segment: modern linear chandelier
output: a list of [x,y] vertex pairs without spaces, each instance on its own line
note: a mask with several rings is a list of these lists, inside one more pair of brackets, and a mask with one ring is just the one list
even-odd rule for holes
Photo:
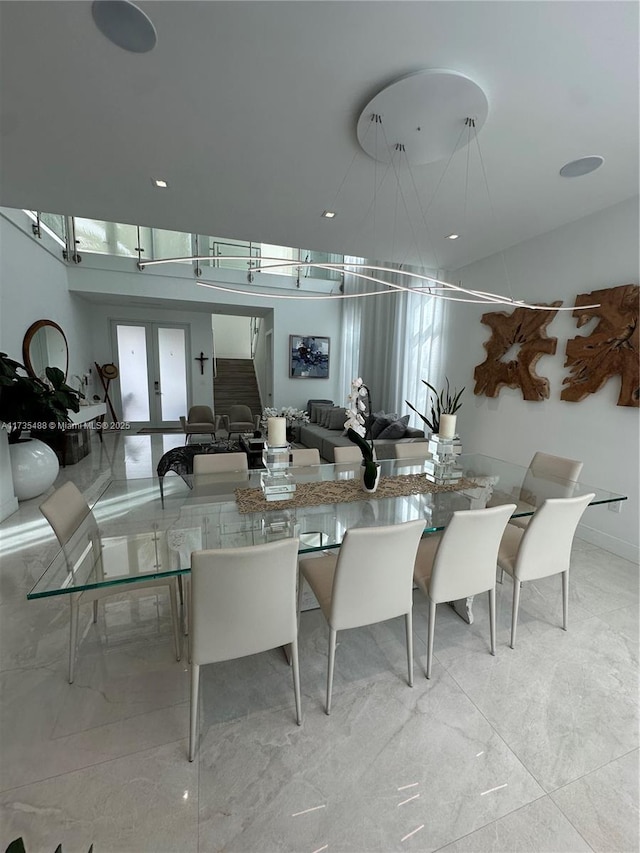
[[[405,76],[381,90],[366,106],[359,117],[356,130],[360,146],[377,164],[384,163],[396,178],[396,197],[401,199],[410,222],[406,196],[400,182],[401,169],[408,175],[416,196],[421,219],[420,229],[430,241],[426,214],[433,203],[456,151],[476,145],[490,210],[495,224],[495,213],[477,135],[488,114],[487,99],[480,87],[464,75],[449,70],[426,70]],[[473,289],[395,264],[374,263],[363,261],[324,262],[302,261],[262,256],[257,267],[255,258],[247,258],[249,284],[256,273],[297,270],[298,289],[292,293],[278,288],[234,286],[197,279],[197,285],[223,292],[256,298],[275,299],[320,300],[364,298],[408,292],[435,299],[547,311],[574,311],[573,307],[542,305],[505,295]],[[371,289],[352,292],[308,293],[299,290],[300,272],[314,269],[346,273],[354,280],[372,285]],[[447,159],[428,206],[423,207],[412,168]],[[210,255],[138,261],[139,269],[167,263],[211,261]],[[341,182],[332,207],[323,216],[335,215],[336,201],[347,180],[356,152]],[[375,220],[376,189],[382,184],[374,173],[374,191],[371,209]],[[238,255],[215,256],[216,262],[238,262]],[[466,214],[469,164],[467,153],[464,208]],[[504,256],[501,251],[507,286],[511,292]],[[409,224],[417,248],[419,243],[414,226]],[[600,307],[595,304],[581,306],[581,310]],[[437,262],[437,254],[432,242],[432,252]]]

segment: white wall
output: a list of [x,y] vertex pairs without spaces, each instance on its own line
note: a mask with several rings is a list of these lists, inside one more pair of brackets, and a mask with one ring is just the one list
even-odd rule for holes
[[[22,342],[29,325],[40,319],[53,320],[62,328],[67,339],[69,351],[69,376],[85,374],[93,363],[90,330],[88,326],[89,311],[86,303],[69,293],[67,283],[67,267],[61,256],[61,249],[51,241],[43,240],[53,251],[43,249],[41,241],[31,237],[15,225],[12,220],[0,212],[0,349],[22,363]],[[26,215],[17,210],[14,217],[27,221]]]
[[215,313],[212,317],[215,353],[217,358],[247,359],[251,358],[251,319],[246,316],[219,315]]
[[[581,480],[629,496],[618,515],[602,507],[590,507],[583,518],[580,536],[630,559],[638,559],[638,535],[639,409],[616,405],[620,380],[610,379],[601,391],[576,404],[560,400],[563,379],[568,373],[564,366],[566,340],[589,331],[590,326],[578,330],[571,312],[560,312],[548,327],[548,334],[558,338],[556,356],[544,356],[538,361],[537,374],[550,379],[550,399],[539,402],[524,401],[519,390],[502,388],[496,399],[473,395],[475,366],[484,361],[486,353],[482,343],[490,338],[490,329],[479,321],[486,309],[464,304],[451,309],[444,357],[445,371],[457,386],[467,385],[458,419],[464,451],[479,452],[527,465],[536,450],[585,461]],[[638,282],[638,199],[633,199],[518,245],[504,254],[514,297],[547,302],[562,298],[565,306],[572,306],[577,293]],[[496,255],[454,272],[454,280],[461,279],[465,286],[502,293],[507,292],[502,256]]]

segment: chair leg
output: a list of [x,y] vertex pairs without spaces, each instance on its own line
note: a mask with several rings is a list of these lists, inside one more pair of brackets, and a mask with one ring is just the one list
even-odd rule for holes
[[491,654],[495,656],[496,652],[496,594],[495,587],[494,587],[488,591],[489,601],[490,638],[490,646]]
[[562,587],[563,609],[563,630],[568,631],[568,616],[569,594],[569,571],[567,570],[562,573]]
[[504,569],[502,569],[500,570],[500,574],[499,583],[501,584],[503,583],[504,573]]
[[516,631],[518,614],[520,595],[521,583],[515,576],[513,579],[513,600],[512,613],[511,636],[510,646],[513,650],[515,646]]
[[301,702],[299,668],[298,645],[297,637],[290,645],[292,662],[293,679],[296,711],[296,720],[299,727],[302,723]]
[[436,603],[429,599],[429,618],[428,625],[427,648],[427,653],[426,676],[429,680],[431,677],[435,627],[436,613]]
[[410,687],[413,687],[413,672],[414,668],[413,661],[412,621],[412,611],[410,610],[405,616],[405,624],[408,671],[408,683]]
[[69,654],[69,667],[68,680],[70,684],[74,682],[74,673],[75,661],[77,654],[78,630],[79,608],[79,603],[77,595],[70,595],[70,631]]
[[326,705],[325,710],[327,715],[329,715],[331,710],[332,688],[335,661],[336,643],[337,631],[330,627],[330,632],[328,656],[327,685]]
[[192,762],[195,756],[197,736],[198,708],[200,665],[191,664],[190,711],[189,753],[189,761]]
[[98,601],[97,599],[93,601],[93,624],[97,623],[98,617]]
[[182,631],[184,636],[188,636],[189,630],[189,615],[190,593],[190,576],[186,575],[184,576],[179,576],[178,580],[182,587],[183,592],[182,597]]
[[178,594],[177,590],[178,586],[177,579],[174,579],[170,584],[169,588],[171,615],[176,657],[177,662],[181,659],[181,654],[180,631],[178,611]]
[[303,594],[304,581],[304,577],[302,573],[298,572],[297,602],[297,613],[298,631],[300,624],[300,618],[302,602]]

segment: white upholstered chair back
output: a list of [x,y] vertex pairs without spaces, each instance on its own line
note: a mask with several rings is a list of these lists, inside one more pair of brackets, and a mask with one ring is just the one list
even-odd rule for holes
[[595,495],[591,493],[579,497],[569,498],[548,499],[536,511],[522,536],[516,555],[513,574],[519,581],[526,581],[544,577],[565,571],[569,568],[572,544],[577,526],[586,508]]
[[192,662],[198,664],[234,659],[288,644],[297,635],[296,586],[298,539],[285,539],[277,542],[247,547],[193,552],[191,568]]
[[544,479],[544,498],[559,498],[572,496],[574,483],[578,481],[583,465],[581,461],[555,456],[541,452],[536,452],[531,461],[523,482],[521,496],[524,501],[528,500],[528,496],[537,495],[540,491],[541,485],[537,480]]
[[334,631],[366,625],[403,615],[410,611],[412,606],[412,578],[416,552],[425,526],[424,520],[420,520],[381,527],[351,529],[346,532],[340,549],[333,583],[329,623]]
[[198,475],[205,474],[235,472],[239,471],[244,472],[248,472],[248,460],[246,454],[241,452],[226,453],[198,454],[193,457],[193,474]]
[[[91,559],[95,562],[98,578],[102,575],[100,536],[97,523],[85,499],[74,483],[68,482],[60,487],[39,506],[40,510],[51,526],[62,549],[69,571],[73,573],[83,559]],[[86,549],[91,545],[91,553]]]
[[355,444],[351,446],[337,447],[334,448],[334,463],[356,463],[362,461],[362,454],[360,450]]
[[294,466],[302,466],[319,465],[321,462],[319,451],[315,448],[305,448],[301,449],[293,449],[291,452],[291,461]]
[[393,448],[396,459],[426,459],[431,457],[428,447],[428,441],[412,441],[404,443],[399,442],[395,444]]
[[495,587],[497,556],[502,534],[515,507],[514,503],[490,508],[455,512],[445,530],[436,553],[428,589],[429,598],[435,603],[451,601],[477,594]]

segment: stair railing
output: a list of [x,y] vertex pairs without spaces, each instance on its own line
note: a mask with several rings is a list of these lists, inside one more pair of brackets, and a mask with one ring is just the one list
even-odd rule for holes
[[261,318],[256,317],[252,317],[250,320],[250,346],[251,358],[254,359],[257,346],[257,339],[259,335],[260,326],[260,322]]

